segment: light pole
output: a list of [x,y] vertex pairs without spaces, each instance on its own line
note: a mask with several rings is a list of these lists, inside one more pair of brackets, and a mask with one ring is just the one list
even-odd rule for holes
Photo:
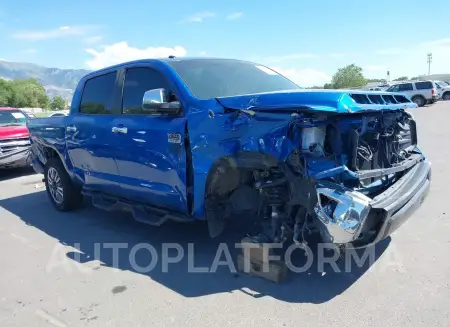
[[428,71],[428,75],[430,75],[431,64],[432,60],[432,53],[428,53],[427,55]]

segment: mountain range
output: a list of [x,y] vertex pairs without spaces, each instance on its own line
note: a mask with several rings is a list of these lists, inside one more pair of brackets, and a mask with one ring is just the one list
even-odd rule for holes
[[49,97],[52,98],[58,95],[69,101],[70,102],[75,88],[80,79],[86,74],[90,72],[89,70],[77,69],[68,69],[48,68],[36,64],[28,63],[11,62],[0,60],[0,78],[9,80],[12,79],[21,79],[34,78],[40,82],[45,88]]

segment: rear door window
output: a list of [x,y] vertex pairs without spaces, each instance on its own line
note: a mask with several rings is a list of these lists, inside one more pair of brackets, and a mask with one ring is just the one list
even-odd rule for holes
[[99,76],[98,76],[88,80],[85,84],[81,100],[80,107],[80,113],[89,114],[111,114],[112,107],[113,101],[113,95],[115,87],[116,72],[114,72]]
[[423,81],[425,82],[417,82],[416,81],[415,86],[417,90],[432,89],[433,87],[433,86],[432,82],[428,81]]
[[398,92],[412,91],[413,89],[412,83],[407,83],[403,84],[399,84]]

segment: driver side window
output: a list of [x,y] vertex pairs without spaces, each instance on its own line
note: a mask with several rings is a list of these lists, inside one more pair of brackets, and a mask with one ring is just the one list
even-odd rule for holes
[[399,88],[399,85],[396,85],[392,86],[385,91],[392,92],[398,92]]
[[144,109],[142,106],[143,98],[145,92],[154,89],[163,88],[170,92],[169,84],[162,74],[155,70],[147,67],[138,67],[136,68],[131,68],[127,69],[123,88],[122,111],[123,114],[133,115],[140,114],[148,115],[154,113]]

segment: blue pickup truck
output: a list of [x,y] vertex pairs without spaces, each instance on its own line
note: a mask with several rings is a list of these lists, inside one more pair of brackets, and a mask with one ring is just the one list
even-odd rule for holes
[[431,174],[430,164],[417,146],[416,123],[407,109],[417,107],[405,94],[350,90],[305,90],[266,66],[245,61],[224,59],[170,57],[166,59],[139,60],[110,67],[88,74],[78,83],[68,117],[54,117],[29,120],[28,127],[31,135],[33,168],[43,175],[50,201],[60,211],[74,210],[81,205],[83,196],[91,197],[95,207],[107,210],[128,210],[138,221],[157,226],[169,220],[184,222],[206,220],[211,238],[222,233],[228,221],[250,219],[260,222],[250,236],[256,242],[283,242],[287,240],[302,244],[305,230],[315,230],[325,242],[356,247],[365,247],[384,239],[405,222],[421,204],[429,191]]

